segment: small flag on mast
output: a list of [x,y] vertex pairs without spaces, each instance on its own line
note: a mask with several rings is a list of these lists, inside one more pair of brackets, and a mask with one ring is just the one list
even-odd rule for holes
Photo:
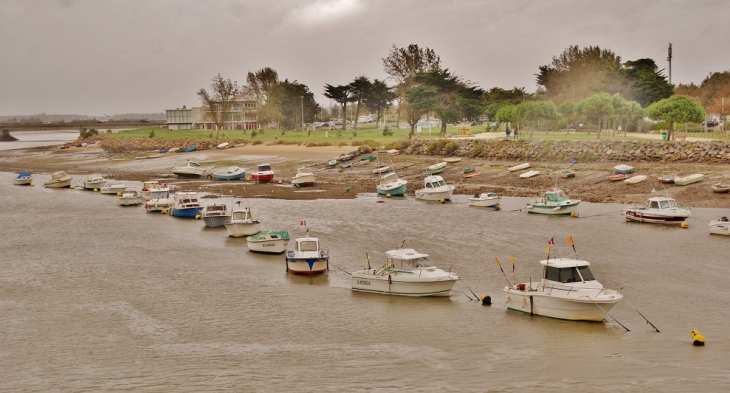
[[304,220],[300,221],[300,226],[306,226],[306,222],[307,221]]
[[553,238],[551,237],[548,242],[548,245],[550,245],[554,244]]
[[567,242],[567,244],[572,245],[573,245],[573,241],[572,236],[568,236],[566,240]]

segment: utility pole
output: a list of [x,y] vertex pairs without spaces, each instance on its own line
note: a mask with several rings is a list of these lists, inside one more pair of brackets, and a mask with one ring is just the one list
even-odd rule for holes
[[303,103],[303,96],[300,96],[301,104],[301,119],[302,129],[304,132],[304,120]]
[[667,60],[669,64],[668,69],[668,76],[669,82],[671,85],[672,81],[672,69],[671,65],[672,57],[672,44],[670,41],[668,48],[668,55]]

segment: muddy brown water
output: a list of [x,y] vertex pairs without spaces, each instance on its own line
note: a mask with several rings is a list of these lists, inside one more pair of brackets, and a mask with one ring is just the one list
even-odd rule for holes
[[[523,212],[525,198],[505,198],[501,211],[467,207],[465,195],[445,204],[420,202],[410,198],[381,198],[371,194],[348,200],[244,200],[266,229],[287,229],[294,237],[303,235],[302,219],[330,252],[332,269],[321,277],[287,276],[283,256],[248,253],[244,239],[227,238],[225,230],[204,229],[202,221],[179,219],[133,207],[118,207],[114,197],[88,191],[45,189],[41,186],[47,175],[38,175],[34,187],[12,186],[12,173],[0,173],[0,194],[4,203],[0,223],[0,391],[57,391],[80,392],[121,391],[259,391],[264,392],[421,391],[599,391],[721,392],[730,384],[727,283],[729,238],[707,234],[707,221],[728,211],[719,209],[694,209],[689,229],[625,223],[618,204],[582,204],[579,218],[535,216]],[[517,280],[540,279],[538,260],[544,258],[548,239],[554,238],[558,252],[568,257],[574,253],[564,239],[572,234],[579,257],[590,261],[595,276],[621,281],[625,298],[610,314],[631,331],[627,331],[611,318],[602,323],[570,322],[515,313],[504,309],[504,278],[493,258],[500,258],[509,282],[514,279],[509,257],[514,254]],[[404,239],[407,246],[429,254],[438,267],[457,269],[462,279],[449,299],[414,299],[351,292],[348,273],[366,266],[366,252],[374,266],[383,262],[384,251],[398,247]],[[707,338],[706,347],[691,346],[690,330],[696,329]],[[494,304],[488,308],[466,296],[491,294]],[[631,304],[662,331],[655,333]]]

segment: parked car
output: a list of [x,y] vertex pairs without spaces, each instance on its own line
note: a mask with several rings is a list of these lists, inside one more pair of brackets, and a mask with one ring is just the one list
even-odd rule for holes
[[149,120],[145,119],[142,119],[138,122],[143,123],[149,123]]
[[329,124],[335,126],[340,126],[343,124],[343,120],[341,119],[336,118],[332,118],[329,120]]
[[705,122],[702,123],[703,126],[712,127],[718,126],[718,121],[714,119],[706,119]]

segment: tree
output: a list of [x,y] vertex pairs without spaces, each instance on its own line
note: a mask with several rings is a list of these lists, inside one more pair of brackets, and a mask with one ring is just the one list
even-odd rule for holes
[[396,128],[400,119],[401,111],[405,110],[407,119],[411,125],[411,131],[408,139],[412,138],[413,130],[414,126],[422,114],[410,106],[406,99],[406,93],[414,84],[413,80],[416,74],[420,72],[436,71],[440,69],[440,57],[436,55],[432,49],[426,48],[420,48],[415,44],[411,44],[406,48],[397,48],[394,44],[387,58],[382,58],[383,62],[384,70],[392,79],[396,81],[398,98],[399,103],[398,107]]
[[507,104],[509,105],[503,105],[497,112],[495,116],[495,120],[499,122],[514,123],[519,120],[519,113],[517,105]]
[[[347,103],[350,101],[350,85],[342,85],[334,86],[326,83],[325,88],[325,97],[329,98],[340,104],[342,108],[342,112],[340,113],[344,116],[347,113],[346,110]],[[346,130],[346,123],[345,119],[342,119],[342,130]]]
[[700,123],[705,119],[706,113],[699,101],[697,99],[681,95],[674,95],[672,97],[658,101],[652,104],[644,110],[645,114],[650,118],[662,120],[668,122],[668,134],[667,140],[674,139],[674,125],[678,122],[685,122]]
[[558,119],[560,115],[554,103],[550,101],[540,100],[535,101],[529,101],[519,104],[516,108],[519,120],[520,119],[536,122],[534,129],[537,129],[540,120],[553,120]]
[[547,96],[559,103],[566,100],[580,100],[600,91],[618,92],[622,84],[616,82],[622,70],[621,58],[611,51],[592,46],[582,49],[575,45],[567,48],[562,54],[553,57],[552,62],[548,65],[539,66],[539,72],[536,76],[537,84],[543,87]]
[[319,106],[314,99],[314,96],[307,86],[294,81],[283,80],[277,86],[273,91],[275,99],[280,107],[282,115],[282,126],[286,129],[294,130],[301,128],[302,120],[305,122],[313,120],[315,114],[319,112]]
[[632,87],[629,96],[643,107],[645,107],[658,100],[670,97],[673,93],[674,87],[663,74],[663,70],[659,70],[656,64],[652,59],[645,58],[634,61],[629,61],[624,64],[626,77]]
[[281,121],[283,118],[279,104],[276,99],[275,92],[280,83],[278,73],[269,67],[266,67],[254,73],[248,71],[247,78],[247,86],[243,87],[244,94],[256,101],[257,109],[256,113],[259,124],[267,124]]
[[393,89],[387,86],[385,82],[374,78],[370,89],[365,96],[365,106],[372,111],[376,112],[376,121],[379,122],[381,118],[391,104],[396,99],[396,94]]
[[606,117],[614,114],[615,109],[614,108],[612,95],[604,92],[595,94],[585,99],[578,103],[577,108],[578,112],[584,115],[589,119],[596,119],[598,127],[597,134],[597,138],[600,139],[601,132],[606,121]]
[[350,97],[350,101],[355,105],[355,111],[354,118],[353,129],[357,129],[357,125],[361,103],[365,100],[369,92],[372,88],[372,84],[368,78],[364,76],[359,76],[354,81],[349,84]]
[[218,139],[218,134],[223,127],[226,121],[231,121],[230,116],[230,109],[235,101],[241,93],[241,89],[236,82],[229,79],[223,79],[219,73],[212,80],[210,93],[202,87],[197,93],[201,99],[205,110],[217,127],[216,139]]

